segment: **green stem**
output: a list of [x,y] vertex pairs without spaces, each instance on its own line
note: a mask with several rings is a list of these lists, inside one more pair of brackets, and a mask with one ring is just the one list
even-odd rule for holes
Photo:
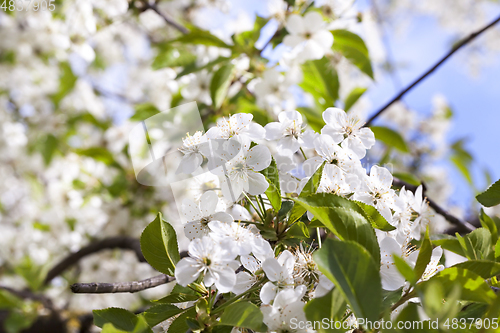
[[320,233],[320,229],[318,226],[316,229],[317,233],[318,241],[319,248],[323,247],[322,246],[322,242]]
[[261,203],[261,206],[264,217],[268,216],[267,215],[267,211],[266,213],[264,202],[263,199],[261,195],[258,196],[258,197]]
[[307,160],[307,157],[305,153],[302,148],[301,146],[300,149],[300,150],[305,160]]
[[251,200],[248,195],[244,192],[243,192],[247,200],[254,209],[261,219],[263,223],[264,221],[265,220],[260,211]]
[[398,308],[401,305],[410,299],[416,296],[416,291],[414,290],[410,292],[409,292],[402,296],[400,300],[397,302],[390,308],[391,312]]
[[225,303],[213,310],[212,313],[213,314],[217,313],[221,311],[228,306],[234,303],[241,298],[255,291],[259,290],[262,284],[265,280],[264,279],[259,282],[253,287],[249,289],[241,294],[229,300]]

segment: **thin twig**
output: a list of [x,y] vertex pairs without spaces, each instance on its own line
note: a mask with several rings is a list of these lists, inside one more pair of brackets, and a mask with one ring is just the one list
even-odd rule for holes
[[[457,227],[461,231],[469,232],[474,230],[477,228],[469,222],[460,219],[450,214],[444,209],[438,205],[435,201],[427,197],[426,199],[432,209],[438,214],[442,216],[449,222]],[[417,187],[401,180],[394,178],[393,184],[398,187],[404,187],[414,193]],[[423,192],[425,192],[425,186],[423,186]]]
[[145,5],[145,9],[150,9],[157,13],[160,17],[162,17],[165,22],[180,32],[184,34],[190,33],[189,32],[189,30],[183,26],[176,22],[165,14],[161,12],[156,4],[157,3],[149,3],[146,0],[144,3]]
[[422,81],[441,65],[457,51],[464,46],[469,43],[485,31],[500,21],[500,16],[481,29],[471,34],[453,47],[448,53],[431,68],[412,83],[389,102],[385,105],[379,110],[366,122],[365,126],[369,126],[372,122],[394,103],[399,100],[409,91]]
[[171,282],[176,278],[163,274],[157,276],[143,280],[139,281],[126,282],[108,283],[76,283],[70,286],[73,293],[133,293],[165,284]]
[[141,263],[146,261],[141,251],[139,240],[133,237],[121,236],[105,238],[99,241],[95,241],[75,252],[70,254],[66,257],[49,271],[44,281],[45,286],[54,278],[75,264],[84,257],[103,250],[110,249],[126,249],[133,250]]

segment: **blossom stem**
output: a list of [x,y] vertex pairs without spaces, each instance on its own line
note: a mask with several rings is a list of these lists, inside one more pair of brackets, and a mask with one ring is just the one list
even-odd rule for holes
[[225,303],[218,307],[212,311],[213,314],[217,313],[224,309],[226,307],[232,304],[241,298],[255,291],[259,290],[262,284],[266,279],[262,279],[262,280],[258,282],[251,288],[237,296],[232,299],[229,300]]
[[308,159],[303,149],[302,148],[301,146],[300,148],[300,152],[301,150],[302,155],[306,161]]
[[262,210],[263,216],[266,217],[267,215],[265,208],[264,202],[262,197],[260,194],[258,197],[260,201],[261,206],[260,204],[260,206]]
[[318,226],[316,229],[317,233],[318,241],[319,248],[323,247],[322,246],[322,242],[321,238],[320,229]]
[[260,211],[251,200],[248,195],[244,192],[243,192],[247,200],[259,216],[260,217],[262,221],[264,221],[264,217],[262,215]]
[[394,304],[390,309],[392,311],[393,311],[408,300],[416,296],[416,291],[414,290],[412,291],[407,293],[401,297],[399,301]]

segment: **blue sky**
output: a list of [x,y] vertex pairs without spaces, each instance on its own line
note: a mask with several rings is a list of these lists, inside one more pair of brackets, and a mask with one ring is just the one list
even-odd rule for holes
[[[490,171],[494,181],[500,177],[500,61],[483,67],[477,77],[472,76],[467,64],[466,49],[461,49],[450,59],[404,97],[404,101],[411,109],[424,114],[430,112],[432,97],[437,93],[445,95],[454,112],[453,123],[448,136],[449,143],[466,136],[467,140],[466,148],[475,156],[473,172],[476,187],[481,190],[487,186],[482,170],[486,168]],[[405,87],[440,59],[450,48],[451,43],[456,40],[456,36],[452,35],[439,26],[434,18],[420,17],[414,20],[406,34],[399,37],[388,29],[386,31],[395,61],[406,65],[396,72]],[[397,92],[389,77],[385,77],[369,90],[368,95],[373,104],[375,110],[389,101]],[[450,176],[457,191],[451,202],[469,205],[472,198],[472,191],[455,169],[450,165]],[[475,43],[481,43],[480,35]]]

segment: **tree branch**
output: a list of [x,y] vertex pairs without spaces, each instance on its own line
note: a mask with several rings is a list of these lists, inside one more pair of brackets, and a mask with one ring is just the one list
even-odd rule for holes
[[133,250],[141,263],[146,261],[141,251],[139,240],[135,238],[126,236],[118,236],[114,237],[105,238],[99,241],[95,241],[75,252],[70,254],[50,270],[45,278],[44,283],[46,285],[54,278],[62,273],[86,256],[108,249],[117,249],[115,248]]
[[[476,228],[475,226],[468,222],[460,219],[450,214],[444,209],[431,199],[427,197],[426,199],[432,209],[438,214],[443,216],[446,220],[452,224],[457,227],[458,231],[465,232],[469,232],[475,230]],[[417,187],[396,178],[393,180],[393,184],[398,187],[404,187],[414,193]],[[423,184],[423,192],[425,193],[426,189]]]
[[174,281],[176,279],[172,277],[162,274],[157,276],[143,280],[139,281],[126,282],[108,283],[76,283],[70,286],[73,293],[124,293],[126,292],[133,293],[158,286],[164,284]]
[[143,9],[150,9],[157,13],[160,17],[162,17],[165,22],[183,34],[185,34],[189,33],[189,30],[172,19],[160,11],[156,3],[150,3],[146,1],[144,2],[145,8]]
[[412,83],[389,102],[385,105],[379,110],[366,122],[365,126],[369,126],[372,122],[394,103],[399,100],[409,91],[422,81],[441,65],[457,51],[464,46],[469,43],[485,31],[500,21],[500,16],[481,29],[471,34],[456,45],[440,60],[431,68]]

